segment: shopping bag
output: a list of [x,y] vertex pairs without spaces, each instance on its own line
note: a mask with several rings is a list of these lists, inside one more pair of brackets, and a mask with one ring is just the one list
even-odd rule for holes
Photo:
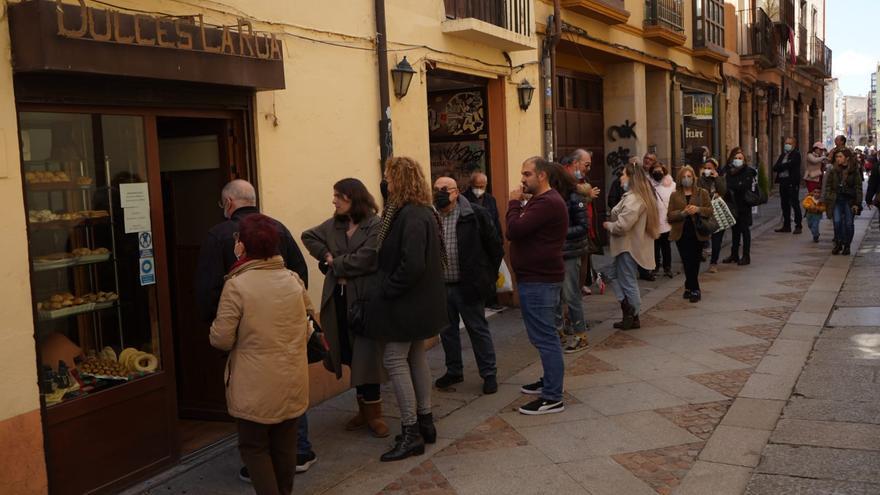
[[711,203],[713,210],[713,216],[718,225],[718,229],[714,232],[722,231],[733,226],[736,222],[735,218],[730,211],[725,201],[721,198],[714,198]]
[[498,277],[496,281],[496,292],[498,293],[513,292],[512,280],[510,272],[506,263],[506,261],[502,260],[499,270]]

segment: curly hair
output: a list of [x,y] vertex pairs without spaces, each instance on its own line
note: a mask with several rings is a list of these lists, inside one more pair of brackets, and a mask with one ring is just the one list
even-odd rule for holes
[[416,160],[408,157],[389,157],[386,163],[385,173],[392,190],[389,194],[389,201],[400,207],[407,204],[432,205],[432,195],[431,188],[427,181],[420,165]]

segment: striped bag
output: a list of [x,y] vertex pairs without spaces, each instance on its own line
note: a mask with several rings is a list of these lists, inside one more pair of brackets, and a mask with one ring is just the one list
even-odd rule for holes
[[733,226],[736,222],[735,218],[730,211],[727,205],[723,199],[719,197],[712,200],[711,204],[713,209],[713,215],[718,224],[719,228],[714,232],[720,232]]

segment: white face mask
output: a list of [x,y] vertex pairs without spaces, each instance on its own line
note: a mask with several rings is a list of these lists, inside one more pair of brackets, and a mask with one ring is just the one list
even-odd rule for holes
[[478,198],[482,197],[485,193],[487,191],[483,188],[472,188],[472,191],[477,198]]
[[734,159],[733,161],[733,165],[734,167],[739,168],[743,166],[744,165],[744,161],[741,159]]
[[708,169],[704,169],[702,173],[703,176],[706,177],[710,177],[712,174],[712,170]]

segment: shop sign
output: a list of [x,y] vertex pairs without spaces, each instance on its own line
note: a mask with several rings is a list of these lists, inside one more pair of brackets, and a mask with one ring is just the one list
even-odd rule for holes
[[140,286],[155,284],[156,281],[155,276],[155,263],[153,257],[139,258],[140,282]]
[[274,34],[254,32],[251,21],[239,19],[235,27],[224,26],[220,29],[206,25],[201,14],[176,17],[138,13],[131,14],[109,9],[100,9],[86,6],[85,0],[78,0],[79,11],[72,16],[61,0],[55,0],[56,10],[57,35],[68,38],[129,45],[166,48],[271,60],[282,60],[281,44]]
[[713,99],[713,95],[700,93],[694,94],[686,94],[683,99],[684,107],[684,116],[690,118],[700,120],[712,120],[714,116]]

